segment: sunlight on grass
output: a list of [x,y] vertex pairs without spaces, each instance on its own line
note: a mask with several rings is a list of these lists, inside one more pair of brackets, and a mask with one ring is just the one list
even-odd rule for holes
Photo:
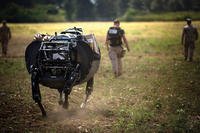
[[[94,33],[97,38],[97,40],[101,46],[104,45],[106,33],[108,28],[113,25],[112,22],[75,22],[71,23],[53,23],[23,24],[8,24],[11,28],[13,36],[12,41],[11,39],[9,53],[15,55],[22,56],[25,50],[25,48],[32,39],[35,34],[40,33],[53,35],[56,32],[60,32],[66,29],[74,27],[79,27],[83,28],[84,34],[89,34]],[[170,44],[176,40],[177,42],[175,43],[180,43],[180,37],[184,23],[182,22],[175,22],[177,23],[171,22],[136,22],[132,23],[128,22],[123,22],[122,21],[121,26],[125,31],[127,38],[130,43],[130,46],[137,52],[136,48],[141,48],[139,49],[143,48],[139,46],[137,47],[133,46],[138,44],[145,45],[153,45],[158,44],[159,46],[162,42],[165,46],[165,43]]]
[[[22,101],[15,104],[15,108],[20,107],[24,109],[24,116],[15,116],[21,120],[17,123],[23,122],[27,119],[33,119],[38,123],[44,123],[50,129],[64,128],[67,126],[73,126],[76,130],[96,132],[178,132],[195,132],[200,130],[199,123],[199,117],[200,109],[199,100],[200,58],[200,50],[199,39],[196,47],[194,63],[183,62],[182,47],[180,44],[180,40],[182,29],[185,23],[181,22],[122,22],[121,26],[125,31],[131,49],[123,59],[123,75],[116,79],[112,73],[110,59],[109,61],[107,50],[103,47],[107,30],[112,24],[112,22],[74,22],[72,23],[46,23],[30,24],[9,24],[13,34],[13,38],[9,45],[9,54],[11,57],[24,56],[24,52],[26,47],[36,33],[43,33],[54,34],[54,32],[59,32],[72,27],[82,27],[85,34],[94,33],[100,46],[102,55],[100,68],[95,78],[94,90],[85,112],[79,111],[79,106],[83,99],[85,88],[85,84],[74,87],[73,91],[70,97],[70,109],[54,119],[41,120],[39,117],[38,109],[31,99],[30,78],[24,65],[24,58],[9,58],[0,60],[0,79],[1,91],[6,92],[12,92],[12,97]],[[41,87],[45,107],[55,115],[55,111],[60,111],[57,104],[58,94],[56,90],[51,90],[45,87]],[[28,127],[31,125],[26,123],[25,125],[15,124],[10,126],[26,126],[27,132],[37,127]],[[10,114],[7,120],[5,117],[4,122],[9,125],[12,121],[12,114]],[[197,21],[193,23],[200,29],[200,22]],[[12,104],[12,100],[7,101]],[[62,123],[57,119],[62,119]],[[39,124],[40,128],[45,128]],[[21,103],[27,103],[22,106]],[[11,99],[8,95],[7,99]],[[3,105],[0,109],[3,110]]]

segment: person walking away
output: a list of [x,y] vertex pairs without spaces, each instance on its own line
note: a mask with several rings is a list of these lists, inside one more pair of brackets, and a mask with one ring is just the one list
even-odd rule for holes
[[192,25],[192,20],[189,18],[186,19],[187,25],[184,26],[182,34],[182,38],[181,42],[184,47],[184,52],[185,60],[187,61],[189,57],[189,61],[193,61],[193,57],[195,46],[195,42],[198,38],[198,33],[197,28]]
[[[107,30],[106,42],[105,42],[107,50],[108,50],[110,59],[112,64],[112,68],[115,76],[116,77],[120,76],[122,73],[122,60],[121,60],[125,53],[125,51],[122,46],[124,41],[126,47],[128,51],[130,51],[129,46],[127,40],[125,36],[125,34],[124,30],[120,28],[120,21],[118,20],[114,20],[114,26],[110,27],[108,31]],[[122,41],[123,39],[123,43]]]
[[2,26],[0,28],[0,40],[2,47],[2,57],[7,56],[8,43],[11,38],[11,33],[10,29],[7,25],[5,20],[2,21]]

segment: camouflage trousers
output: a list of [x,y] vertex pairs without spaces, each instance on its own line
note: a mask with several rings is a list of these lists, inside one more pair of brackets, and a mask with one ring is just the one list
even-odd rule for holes
[[184,46],[184,53],[185,59],[186,61],[189,57],[189,61],[192,61],[193,60],[193,56],[195,47],[195,43],[193,42],[186,42]]
[[121,61],[122,57],[123,56],[121,56],[123,48],[121,46],[117,46],[113,47],[111,45],[109,51],[109,55],[112,65],[112,69],[116,77],[121,75],[122,73],[122,59]]
[[8,44],[8,40],[3,40],[1,41],[2,47],[2,55],[5,56],[7,55]]

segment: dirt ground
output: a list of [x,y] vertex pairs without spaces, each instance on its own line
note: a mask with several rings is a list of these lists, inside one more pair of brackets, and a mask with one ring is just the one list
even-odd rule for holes
[[[0,57],[0,132],[4,133],[11,132],[19,132],[36,133],[40,132],[93,133],[112,133],[153,132],[191,132],[198,133],[200,130],[200,104],[199,106],[200,84],[199,82],[200,76],[199,40],[197,43],[195,51],[195,57],[193,62],[184,61],[182,53],[182,47],[180,44],[180,36],[183,24],[179,22],[153,22],[123,23],[125,28],[131,51],[127,52],[123,60],[123,75],[118,78],[114,77],[112,71],[110,62],[106,48],[103,46],[105,37],[106,28],[111,24],[100,22],[94,24],[92,23],[79,23],[87,28],[87,30],[96,33],[97,41],[99,42],[102,56],[100,67],[95,77],[94,90],[85,108],[81,110],[80,106],[84,99],[85,93],[85,83],[74,87],[69,99],[70,106],[67,110],[58,105],[59,94],[56,90],[45,87],[41,85],[42,101],[47,112],[47,117],[43,118],[39,109],[32,99],[30,76],[26,69],[24,59],[24,52],[26,47],[31,40],[33,32],[41,29],[44,31],[48,30],[52,32],[67,26],[65,23],[35,24],[15,24],[11,25],[14,33],[10,44],[7,58]],[[91,29],[91,25],[95,25],[96,29]],[[98,25],[103,25],[103,31]],[[199,21],[194,23],[199,26]],[[23,36],[18,34],[22,32]],[[71,26],[73,24],[67,23]]]

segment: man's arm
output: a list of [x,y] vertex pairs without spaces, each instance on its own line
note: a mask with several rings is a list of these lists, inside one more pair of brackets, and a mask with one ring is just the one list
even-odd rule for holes
[[1,43],[2,35],[2,31],[0,26],[0,41]]
[[11,37],[11,32],[9,27],[8,30],[8,36],[10,40],[12,36]]
[[185,30],[183,28],[181,40],[181,41],[182,46],[184,41],[185,35]]
[[126,38],[124,34],[122,37],[122,38],[128,51],[130,51],[130,50],[127,39]]
[[108,40],[109,37],[107,33],[105,44],[108,51],[109,49],[109,38]]
[[198,40],[198,32],[196,28],[195,28],[196,40]]

